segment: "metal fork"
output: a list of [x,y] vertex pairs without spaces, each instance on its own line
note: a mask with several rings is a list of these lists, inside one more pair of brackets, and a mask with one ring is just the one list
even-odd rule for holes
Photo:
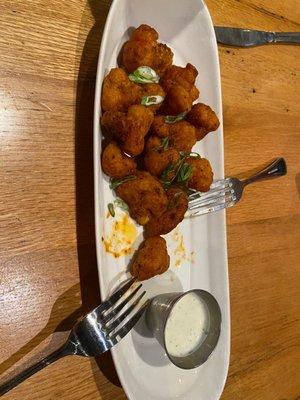
[[[144,291],[130,304],[139,290],[143,286],[140,284],[134,289],[135,277],[124,284],[112,295],[105,301],[96,308],[81,319],[73,328],[66,343],[60,348],[48,356],[11,379],[0,386],[0,396],[7,392],[43,368],[52,363],[65,356],[72,355],[89,356],[96,357],[110,349],[122,339],[134,326],[139,320],[148,304],[149,300],[145,301],[135,314],[132,315],[129,320],[125,322],[125,320],[133,311],[137,310],[139,303],[146,292]],[[126,309],[120,315],[120,311],[124,308]],[[129,307],[125,308],[126,304]]]
[[208,192],[194,192],[189,197],[188,211],[186,216],[190,217],[202,215],[234,206],[241,198],[246,185],[258,181],[266,180],[286,175],[287,171],[285,160],[282,158],[276,158],[265,167],[246,179],[239,179],[231,177],[221,180],[215,181]]

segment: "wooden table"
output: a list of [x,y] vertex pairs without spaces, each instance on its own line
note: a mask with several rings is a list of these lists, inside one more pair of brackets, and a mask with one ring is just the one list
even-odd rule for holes
[[[110,0],[18,0],[2,0],[0,19],[0,93],[1,175],[0,180],[1,228],[0,351],[1,373],[7,372],[9,368],[55,346],[63,340],[61,331],[67,331],[79,315],[100,301],[95,256],[92,175],[92,128],[93,98],[97,56],[101,34],[110,4]],[[248,188],[241,204],[228,212],[228,237],[232,322],[232,345],[229,375],[222,400],[297,400],[300,395],[299,364],[300,297],[299,293],[300,239],[299,193],[300,187],[299,92],[300,48],[295,46],[270,46],[251,49],[219,48],[223,93],[226,173],[233,174],[255,166],[277,156],[284,156],[288,165],[288,175],[284,178]],[[54,399],[117,400],[125,399],[109,354],[97,361],[80,358],[66,358],[49,367],[6,395],[4,399],[50,400]],[[274,30],[299,31],[300,9],[298,0],[275,1],[269,0],[207,0],[215,24]]]

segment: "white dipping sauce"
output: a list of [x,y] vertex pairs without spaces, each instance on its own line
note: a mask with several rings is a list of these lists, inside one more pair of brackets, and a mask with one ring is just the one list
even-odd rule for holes
[[177,357],[183,357],[193,352],[201,343],[205,339],[208,320],[208,316],[205,304],[200,299],[195,293],[191,292],[182,297],[174,306],[168,318],[165,329],[165,342],[168,353],[172,356]]

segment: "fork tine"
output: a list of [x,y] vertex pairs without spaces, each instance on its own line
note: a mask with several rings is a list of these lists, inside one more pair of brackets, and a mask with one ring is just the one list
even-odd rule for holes
[[106,332],[108,335],[116,329],[124,320],[134,309],[139,303],[143,296],[145,295],[146,291],[144,291],[125,311],[117,318],[110,324],[105,326],[104,328]]
[[101,322],[104,324],[119,313],[123,308],[134,296],[139,290],[142,286],[142,284],[139,284],[121,303],[110,311],[102,320]]
[[234,201],[230,201],[232,202],[226,202],[213,206],[206,207],[202,207],[194,211],[190,212],[187,216],[189,217],[193,217],[201,215],[204,215],[212,212],[216,212],[221,210],[225,208],[229,208],[235,205],[237,203]]
[[113,334],[112,339],[115,343],[119,342],[136,324],[139,320],[144,312],[150,301],[151,300],[146,300],[139,310],[136,313],[128,322],[121,327],[118,331]]
[[232,200],[235,198],[234,193],[232,190],[227,190],[217,196],[213,196],[209,198],[204,199],[197,202],[196,201],[191,204],[189,204],[189,210],[197,209],[197,208],[210,206],[215,203],[219,203],[220,201],[224,202]]
[[223,180],[215,181],[211,186],[209,191],[207,192],[202,192],[196,191],[193,193],[189,195],[189,201],[193,201],[195,200],[219,191],[229,187],[230,184],[229,179],[225,179]]
[[126,282],[115,292],[106,300],[99,306],[94,310],[97,312],[103,312],[107,311],[124,295],[131,287],[136,281],[138,279],[134,278],[133,278]]
[[216,201],[224,199],[226,196],[230,196],[234,197],[234,191],[230,189],[224,189],[224,190],[211,196],[208,196],[203,199],[201,197],[200,199],[189,202],[189,209],[192,210],[192,209],[204,206],[207,204],[212,203]]

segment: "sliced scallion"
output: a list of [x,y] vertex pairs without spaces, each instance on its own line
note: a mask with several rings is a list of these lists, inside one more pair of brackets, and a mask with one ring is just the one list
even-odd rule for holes
[[184,113],[179,114],[176,116],[165,116],[165,122],[169,124],[171,124],[184,120],[187,114],[187,112],[182,112]]
[[165,98],[159,95],[153,95],[151,96],[143,96],[141,100],[141,105],[149,106],[154,105],[156,105],[162,103],[164,99]]
[[158,83],[160,78],[158,75],[151,67],[147,66],[140,66],[140,67],[136,69],[133,73],[128,76],[130,80],[136,83],[146,84],[149,83]]
[[167,150],[169,147],[169,137],[166,137],[162,139],[161,142],[160,146],[155,147],[153,150],[157,151],[162,150]]
[[200,154],[196,152],[180,152],[180,155],[185,157],[196,158],[201,158]]
[[108,206],[108,210],[111,216],[114,217],[115,217],[115,212],[114,205],[113,203],[109,203]]
[[114,179],[116,178],[111,179],[110,183],[110,187],[113,191],[114,190],[120,185],[126,182],[137,178],[133,175],[128,175],[123,178],[119,179]]
[[119,208],[123,210],[124,211],[128,211],[129,209],[128,205],[121,199],[117,198],[114,202],[114,205]]

